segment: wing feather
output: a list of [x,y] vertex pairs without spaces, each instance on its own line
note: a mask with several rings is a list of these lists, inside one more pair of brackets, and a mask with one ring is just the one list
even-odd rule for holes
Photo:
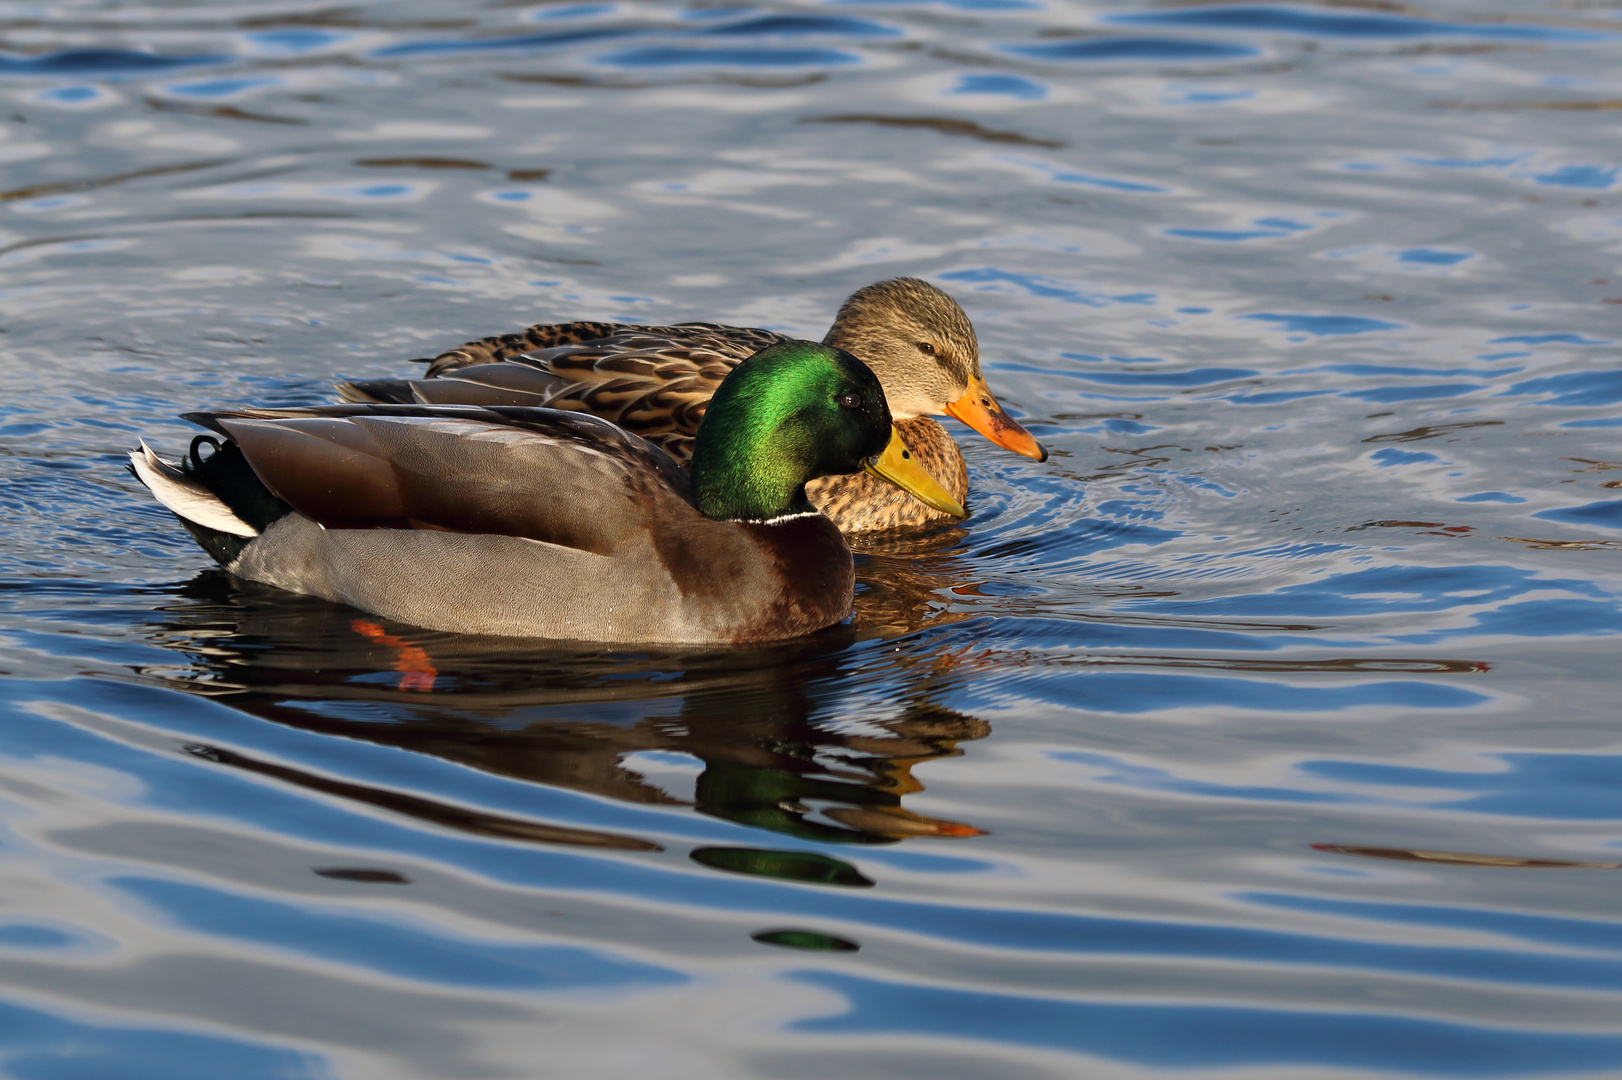
[[301,513],[328,528],[418,528],[516,536],[605,555],[613,553],[660,515],[694,514],[686,474],[665,453],[595,417],[546,409],[347,405],[305,410],[257,410],[191,417],[233,437],[265,486]]
[[406,388],[417,402],[492,405],[535,405],[601,416],[661,446],[682,462],[690,456],[691,443],[715,389],[739,362],[761,349],[788,339],[771,331],[701,323],[654,327],[599,323],[538,324],[522,332],[474,342],[441,355],[432,362],[426,379],[347,384],[341,390],[349,399],[401,401]]

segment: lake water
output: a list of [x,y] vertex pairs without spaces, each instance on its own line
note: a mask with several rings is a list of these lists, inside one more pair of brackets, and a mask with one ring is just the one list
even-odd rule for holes
[[[1611,0],[1172,4],[1046,0],[509,3],[102,2],[0,5],[0,1072],[23,1080],[1044,1078],[1622,1075],[1622,362],[1622,6]],[[328,401],[333,379],[408,373],[411,359],[538,320],[709,318],[818,337],[850,290],[898,273],[928,277],[957,296],[977,325],[991,385],[1054,453],[1038,465],[956,428],[970,464],[973,514],[960,528],[858,545],[858,618],[813,640],[742,653],[574,651],[381,626],[331,605],[231,583],[121,467],[139,435],[174,457],[195,431],[175,416],[193,408]]]

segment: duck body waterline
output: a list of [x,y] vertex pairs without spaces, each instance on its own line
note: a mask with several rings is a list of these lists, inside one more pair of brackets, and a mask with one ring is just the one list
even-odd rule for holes
[[[787,338],[768,330],[699,322],[657,327],[607,322],[537,324],[521,332],[481,339],[448,351],[429,361],[427,377],[349,382],[339,388],[349,401],[545,406],[600,415],[648,439],[684,463],[715,388],[744,357]],[[1043,447],[998,406],[980,371],[977,339],[968,317],[946,293],[918,279],[898,278],[865,287],[846,301],[823,343],[851,352],[871,367],[884,387],[895,426],[913,455],[959,505],[967,499],[967,468],[955,440],[931,415],[953,415],[1001,445],[1041,461],[1047,456]],[[952,520],[951,516],[874,477],[858,474],[823,477],[808,484],[809,500],[847,533],[927,526]]]
[[812,343],[788,342],[741,366],[723,388],[697,442],[692,473],[645,440],[594,416],[545,408],[355,404],[290,410],[261,409],[187,416],[224,438],[213,455],[170,466],[144,446],[130,456],[136,474],[221,564],[239,577],[344,603],[401,622],[457,632],[631,643],[751,643],[797,636],[839,622],[851,612],[854,579],[851,556],[840,532],[805,501],[805,481],[832,471],[871,468],[892,474],[950,509],[950,500],[900,452],[877,381],[855,358]]

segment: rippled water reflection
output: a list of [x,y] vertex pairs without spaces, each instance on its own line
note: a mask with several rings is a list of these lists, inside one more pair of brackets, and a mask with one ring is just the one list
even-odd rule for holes
[[[673,4],[289,3],[0,6],[0,508],[0,695],[0,1068],[14,1077],[1021,1077],[1593,1074],[1622,1073],[1622,922],[1616,914],[1622,758],[1612,674],[1622,622],[1622,364],[1620,11],[1611,3],[1316,4],[836,0],[739,8]],[[138,433],[176,452],[187,408],[327,401],[332,379],[399,375],[410,358],[540,319],[721,319],[818,337],[852,288],[902,272],[928,276],[963,300],[1000,396],[1055,452],[1042,466],[965,436],[974,514],[960,528],[860,544],[857,621],[812,639],[749,652],[585,652],[427,633],[225,579],[119,467]]]

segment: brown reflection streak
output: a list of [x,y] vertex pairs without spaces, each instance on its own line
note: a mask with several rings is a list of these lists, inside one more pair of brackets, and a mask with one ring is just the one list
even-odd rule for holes
[[[1521,45],[1479,43],[1467,45],[1448,45],[1432,44],[1403,46],[1392,50],[1390,55],[1399,56],[1469,56],[1484,55],[1503,52],[1521,52],[1530,51],[1529,46]],[[1427,18],[1431,16],[1420,15],[1416,12],[1416,17]]]
[[1608,471],[1622,468],[1622,463],[1596,460],[1577,457],[1563,457],[1559,460],[1579,463],[1589,466],[1588,468],[1578,469],[1570,471],[1582,473]]
[[434,170],[454,169],[471,170],[487,170],[494,167],[487,163],[472,160],[444,157],[393,157],[381,158],[357,159],[354,164],[361,167],[380,168],[407,167]]
[[1485,420],[1439,425],[1424,426],[1403,432],[1371,436],[1360,441],[1364,443],[1397,442],[1409,442],[1441,437],[1465,429],[1486,426],[1501,426],[1506,422],[1499,420]]
[[1093,474],[1080,479],[1084,481],[1109,479],[1120,472],[1142,468],[1154,468],[1168,463],[1174,460],[1170,454],[1158,455],[1154,451],[1171,450],[1182,452],[1192,452],[1191,448],[1165,444],[1135,449],[1108,447],[1101,447],[1107,453],[1127,456],[1128,460],[1109,463]]
[[240,222],[246,220],[312,220],[316,221],[349,220],[361,216],[350,212],[258,210],[245,210],[238,212],[176,214],[151,218],[155,222],[175,223],[198,221],[217,221]]
[[[1313,632],[1329,629],[1328,624],[1304,624],[1280,622],[1259,622],[1219,618],[1158,615],[1154,616],[1090,615],[1082,619],[1087,622],[1097,622],[1113,625],[1171,627],[1194,629],[1222,629],[1243,632],[1277,633],[1284,632]],[[1138,592],[1131,595],[1178,595],[1174,593]]]
[[48,246],[59,244],[92,239],[96,238],[94,234],[71,234],[67,235],[41,237],[20,241],[0,248],[0,255],[8,254],[13,252],[30,248]]
[[12,201],[46,195],[68,193],[97,189],[137,179],[188,172],[216,167],[229,163],[224,159],[145,168],[99,178],[38,184],[23,188],[0,192],[0,202]]
[[746,76],[720,72],[660,81],[612,77],[526,73],[501,73],[497,77],[509,82],[582,88],[639,90],[674,85],[732,85],[766,89],[794,88],[818,84],[828,79],[827,73],[810,73],[802,75],[768,76]]
[[1473,526],[1450,526],[1445,523],[1401,520],[1378,520],[1366,522],[1346,528],[1345,532],[1354,532],[1372,528],[1417,528],[1422,530],[1422,535],[1436,535],[1452,537],[1460,537],[1475,531]]
[[158,111],[280,125],[306,126],[311,122],[303,118],[287,117],[251,112],[233,106],[187,103],[149,97],[142,100],[148,107]]
[[1321,660],[1269,660],[1245,658],[1200,658],[1146,654],[1106,654],[1080,658],[1044,659],[1044,664],[1056,666],[1125,665],[1258,672],[1394,672],[1437,674],[1481,674],[1492,670],[1491,663],[1479,661],[1431,659],[1337,658]]
[[1539,859],[1509,856],[1447,852],[1359,845],[1314,843],[1310,846],[1315,850],[1332,853],[1389,860],[1509,868],[1554,869],[1622,869],[1622,863]]
[[477,26],[477,20],[464,18],[405,20],[395,21],[365,18],[349,9],[328,9],[309,12],[285,12],[245,17],[234,21],[235,26],[246,29],[268,29],[289,26],[307,26],[398,31],[439,31],[465,29]]
[[1507,536],[1500,536],[1495,539],[1518,543],[1535,550],[1572,550],[1577,551],[1622,548],[1622,541],[1604,540],[1580,541],[1566,541]]
[[1029,137],[1016,132],[990,129],[969,121],[939,117],[913,117],[870,114],[840,114],[830,116],[802,118],[799,123],[854,124],[866,124],[897,128],[927,129],[951,136],[970,138],[986,142],[1048,148],[1063,148],[1066,144],[1061,141]]
[[663,851],[662,845],[631,837],[549,825],[472,810],[397,792],[324,777],[293,768],[264,762],[221,748],[193,744],[184,747],[185,752],[195,757],[266,776],[302,787],[369,805],[459,831],[506,840],[521,840],[636,851]]
[[1140,412],[1116,411],[1112,412],[1087,413],[1057,412],[1050,414],[1052,421],[1085,421],[1111,419],[1122,419],[1136,421],[1142,420],[1144,414]]
[[369,884],[411,884],[411,879],[397,872],[383,869],[359,867],[331,867],[312,869],[316,875],[336,880],[341,880]]

